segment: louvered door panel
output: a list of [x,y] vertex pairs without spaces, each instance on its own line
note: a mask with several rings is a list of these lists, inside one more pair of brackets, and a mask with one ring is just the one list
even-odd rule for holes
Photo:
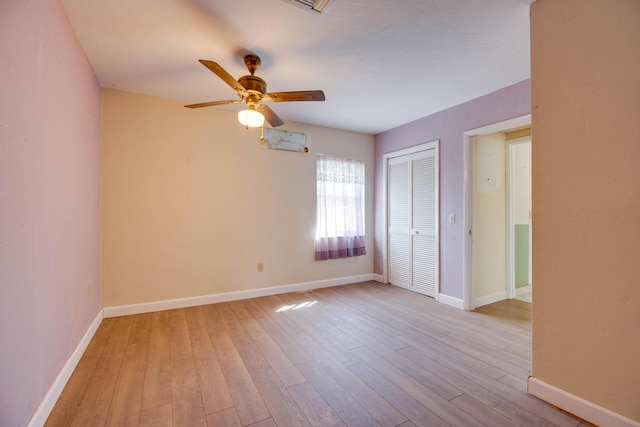
[[410,234],[411,228],[410,213],[409,174],[409,163],[390,163],[388,167],[388,193],[389,197],[388,212],[388,282],[401,287],[411,287],[411,238]]
[[428,296],[435,297],[438,280],[438,264],[437,227],[436,170],[436,160],[434,156],[418,159],[412,161],[412,204],[413,236],[412,242],[413,256],[412,268],[413,278],[413,286],[415,290]]
[[413,257],[412,268],[413,286],[414,290],[428,296],[435,297],[438,286],[438,243],[435,236],[414,235],[412,241],[412,247]]
[[436,207],[436,194],[435,157],[430,157],[413,161],[412,166],[412,184],[413,200],[412,207],[413,229],[417,230],[421,233],[427,233],[434,236],[436,229],[436,220],[437,216]]

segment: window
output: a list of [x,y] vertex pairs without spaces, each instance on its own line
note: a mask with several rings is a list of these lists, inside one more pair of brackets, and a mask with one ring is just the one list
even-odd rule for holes
[[317,224],[315,244],[315,260],[323,260],[365,255],[364,230],[365,164],[361,161],[319,155],[317,159]]

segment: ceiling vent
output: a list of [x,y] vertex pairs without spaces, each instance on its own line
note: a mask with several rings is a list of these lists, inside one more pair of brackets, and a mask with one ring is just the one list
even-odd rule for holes
[[333,4],[335,0],[283,0],[289,3],[303,8],[307,10],[321,15],[325,14],[329,7]]

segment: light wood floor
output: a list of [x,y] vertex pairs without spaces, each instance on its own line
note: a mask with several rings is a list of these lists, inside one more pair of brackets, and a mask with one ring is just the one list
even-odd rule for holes
[[579,426],[581,421],[527,394],[525,382],[530,372],[531,335],[530,304],[510,300],[467,313],[436,302],[432,299],[388,285],[371,282],[297,293],[109,319],[102,322],[50,416],[46,426],[278,426],[301,425],[326,426],[387,426],[548,425]]

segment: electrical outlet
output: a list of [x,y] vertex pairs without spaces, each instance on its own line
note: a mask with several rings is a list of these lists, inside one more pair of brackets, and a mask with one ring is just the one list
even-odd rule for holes
[[264,263],[262,262],[258,262],[257,266],[258,272],[263,272],[264,270]]

